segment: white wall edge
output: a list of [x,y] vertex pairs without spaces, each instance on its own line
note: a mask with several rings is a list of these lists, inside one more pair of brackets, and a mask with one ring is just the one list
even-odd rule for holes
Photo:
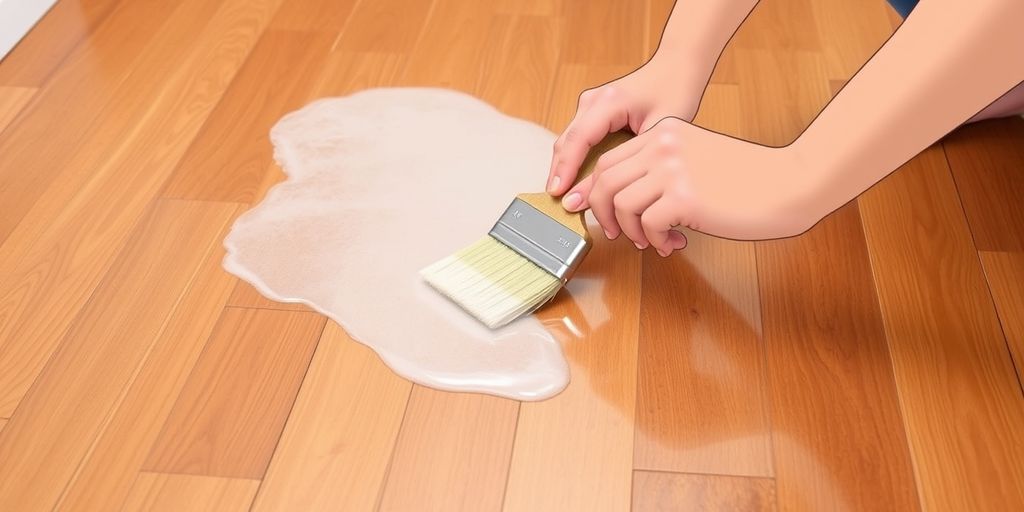
[[56,0],[0,0],[0,60],[4,57],[45,14],[56,2]]

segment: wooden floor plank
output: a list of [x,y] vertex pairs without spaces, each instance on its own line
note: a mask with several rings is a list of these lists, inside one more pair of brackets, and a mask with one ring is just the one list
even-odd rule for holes
[[821,51],[824,40],[815,29],[818,23],[814,7],[824,2],[834,2],[834,0],[789,0],[785,2],[759,2],[749,15],[743,27],[734,36],[731,43],[737,49],[773,50],[786,52],[809,51]]
[[[636,391],[636,346],[639,311],[640,256],[633,246],[622,241],[613,244],[600,236],[573,281],[580,287],[571,299],[566,295],[538,313],[539,318],[553,329],[567,321],[581,332],[578,336],[566,330],[555,330],[570,367],[571,381],[566,390],[549,401],[522,403],[503,511],[582,510],[623,510],[629,507],[632,463],[633,420]],[[579,91],[605,82],[628,71],[628,66],[560,64],[545,125],[560,131],[573,115]],[[581,316],[587,310],[594,318]]]
[[364,1],[356,5],[348,22],[349,30],[345,30],[339,39],[337,48],[348,51],[359,52],[369,52],[389,54],[408,54],[412,51],[425,22],[430,19],[433,1],[384,0]]
[[70,53],[85,39],[93,34],[120,2],[120,0],[59,0],[15,47],[11,52],[0,61],[0,85],[30,87],[40,88]]
[[[497,27],[503,36],[508,27],[502,27],[496,19],[494,6],[487,2],[463,2],[459,0],[435,0],[430,16],[431,21],[424,25],[398,84],[405,86],[420,86],[445,87],[472,93],[479,82],[485,55],[493,36],[492,29]],[[451,29],[459,26],[458,30]]]
[[778,500],[781,509],[821,510],[836,507],[852,510],[916,510],[919,505],[881,318],[875,298],[869,262],[855,203],[849,205],[822,221],[817,227],[797,238],[757,243],[757,253],[769,381]]
[[395,374],[383,364],[373,351],[349,338],[337,324],[329,323],[321,339],[309,370],[253,507],[253,512],[288,510],[341,510],[357,512],[375,510],[411,388],[411,383]]
[[[411,383],[397,376],[383,364],[372,350],[350,339],[338,325],[329,323],[322,337],[254,504],[253,511],[338,509],[355,511],[374,510],[378,502],[411,389]],[[402,71],[406,55],[356,52],[340,46],[328,57],[321,77],[312,91],[312,97],[344,95],[368,87],[392,85]],[[329,487],[322,484],[326,481],[338,483]]]
[[[500,510],[508,474],[519,407],[516,401],[486,395],[447,393],[416,386],[412,394],[382,498],[380,510],[458,510],[470,507],[476,510]],[[539,16],[516,17],[496,14],[491,16],[487,28],[490,35],[477,55],[480,60],[460,62],[464,75],[459,81],[478,80],[471,91],[503,112],[540,122],[544,119],[554,77],[558,50],[556,39],[557,24],[550,18]],[[406,73],[405,79],[428,83],[443,76],[415,76]],[[445,67],[451,64],[447,57],[435,59],[437,66]],[[438,23],[445,23],[443,10],[433,18]],[[534,42],[529,46],[521,45],[523,38]]]
[[721,240],[689,232],[687,250],[669,259],[645,253],[643,268],[636,426],[635,469],[755,476],[772,476],[771,438],[768,418],[756,264],[753,244]]
[[[574,379],[565,393],[547,402],[520,404],[488,396],[444,393],[410,385],[331,323],[297,392],[297,359],[224,341],[246,336],[217,323],[227,303],[230,315],[260,317],[261,333],[285,329],[290,318],[319,318],[304,307],[270,302],[220,268],[222,234],[243,205],[160,199],[169,176],[180,197],[256,201],[285,175],[269,158],[269,123],[308,100],[383,85],[447,86],[479,96],[504,111],[560,131],[573,114],[579,91],[632,71],[653,49],[673,1],[559,0],[288,0],[62,0],[0,66],[0,510],[246,510],[279,510],[472,509],[546,510],[751,509],[916,509],[919,499],[931,510],[1014,510],[1022,507],[1019,427],[1024,421],[1019,371],[1024,331],[1024,218],[1019,215],[1022,122],[1016,118],[965,127],[931,151],[906,168],[919,175],[891,178],[802,238],[751,246],[694,235],[688,249],[668,260],[638,255],[627,242],[600,242],[572,284],[576,301],[563,294],[540,317],[564,346]],[[899,22],[884,1],[864,6],[847,0],[798,0],[760,4],[719,64],[696,121],[704,127],[770,144],[788,143]],[[270,398],[269,382],[282,379],[295,404],[283,427],[285,398],[259,408],[249,394],[237,400],[253,414],[232,413],[228,401],[257,380]],[[142,471],[155,442],[154,459],[172,469],[257,475],[270,457],[264,481]],[[777,489],[770,478],[634,470],[632,466],[777,476]],[[243,356],[261,371],[248,373],[232,356]]]
[[[70,511],[118,510],[124,502],[143,464],[217,323],[221,311],[236,279],[222,270],[221,265],[225,252],[221,244],[214,244],[150,351],[145,361],[126,389],[117,408],[108,418],[101,432],[65,490],[57,510]],[[239,204],[234,213],[239,215],[245,208]]]
[[241,512],[248,511],[260,482],[256,480],[223,478],[189,475],[154,473],[140,472],[122,512]]
[[1024,208],[1020,208],[1024,193],[1024,119],[1015,116],[966,125],[945,138],[942,144],[977,249],[984,251],[1024,251]]
[[796,50],[791,51],[736,48],[735,53],[737,70],[734,77],[740,88],[739,110],[744,114],[739,136],[744,139],[769,146],[782,146],[791,143],[805,129],[832,97],[832,92],[823,56],[820,52]]
[[[643,269],[635,449],[634,466],[639,469],[759,476],[772,475],[770,426],[768,422],[760,312],[754,246],[688,232],[688,249],[669,259],[645,254]],[[706,90],[696,124],[726,134],[738,134],[740,121],[738,86],[711,83]]]
[[[115,109],[92,128],[88,143],[75,153],[44,193],[46,200],[36,203],[0,249],[0,369],[0,414],[13,410],[81,306],[113,261],[114,257],[209,114],[262,31],[279,0],[225,0],[191,44],[177,40],[184,29],[176,29],[174,37],[160,41],[162,45],[177,42],[180,46],[157,62],[146,61],[138,70],[144,78],[135,89],[119,98]],[[187,23],[193,14],[210,14],[191,0],[180,5],[190,13],[184,19],[176,17],[171,22]]]
[[[115,12],[90,38],[90,44],[79,46],[39,92],[37,99],[14,129],[0,134],[0,181],[5,185],[0,190],[0,244],[7,238],[58,173],[64,169],[87,133],[96,129],[94,122],[106,109],[110,114],[119,113],[113,119],[128,124],[133,118],[119,118],[123,114],[110,104],[116,98],[120,100],[152,93],[142,85],[153,81],[153,75],[133,73],[142,58],[151,63],[146,70],[162,77],[168,73],[167,66],[179,63],[175,60],[203,28],[202,20],[207,19],[219,2],[184,2],[180,4],[158,0],[143,0],[127,3]],[[118,139],[97,140],[94,136],[90,143],[112,152]]]
[[985,251],[980,253],[987,281],[993,297],[1008,346],[1013,358],[1019,381],[1024,382],[1024,252],[997,252]]
[[962,127],[944,139],[942,145],[976,248],[980,251],[987,282],[992,294],[1006,339],[1015,361],[1015,367],[1020,378],[1024,373],[1024,317],[1019,313],[1024,305],[1024,274],[1019,255],[1024,253],[1024,212],[1020,207],[1020,198],[1024,196],[1024,125],[1024,119],[1015,116],[972,124]]
[[459,510],[496,511],[501,509],[519,406],[517,402],[492,396],[442,392],[416,385],[412,392],[391,463],[379,511],[444,511]]
[[[503,37],[494,44],[487,44],[479,67],[480,75],[474,94],[509,115],[530,120],[542,124],[547,113],[556,70],[559,51],[557,41],[559,26],[554,18],[539,16],[497,16],[492,25],[495,29],[491,31],[492,37],[503,32]],[[524,39],[532,42],[528,47],[521,43]],[[467,63],[467,70],[477,67]]]
[[246,282],[239,280],[236,285],[228,301],[229,306],[250,308],[271,309],[295,311],[312,311],[309,307],[299,303],[290,303],[276,302],[261,295],[253,286]]
[[285,114],[300,107],[306,102],[309,90],[319,75],[333,40],[333,34],[274,30],[266,31],[231,85],[175,171],[162,193],[163,197],[253,203],[272,158],[272,148],[268,137],[271,127]]
[[[588,510],[626,510],[629,506],[633,460],[634,414],[636,391],[637,326],[639,311],[639,254],[632,245],[621,241],[614,243],[599,239],[574,278],[577,286],[585,286],[572,296],[552,304],[538,315],[548,325],[559,325],[566,318],[581,331],[581,337],[563,336],[563,351],[568,361],[572,380],[564,392],[546,401],[522,403],[504,505],[505,511]],[[608,317],[582,318],[579,311],[607,312]]]
[[181,392],[143,468],[147,471],[258,479],[263,477],[327,319],[317,313],[227,308],[224,312],[193,371]]
[[859,201],[873,269],[923,505],[928,511],[957,510],[1014,510],[1024,508],[1024,443],[1020,443],[1020,429],[1024,422],[1024,401],[956,190],[940,147],[925,151],[861,197]]
[[[856,205],[851,203],[820,222],[816,227],[798,237],[755,243],[766,359],[778,506],[782,509],[916,510],[919,505],[882,323],[875,296],[869,261]],[[737,49],[737,55],[745,60],[738,70],[743,137],[772,146],[785,144],[797,137],[831,97],[830,82],[821,50],[781,49],[773,47],[766,49]]]
[[290,30],[323,32],[332,33],[335,37],[342,31],[354,7],[360,0],[290,0],[284,2],[272,21],[270,26],[270,30]]
[[659,472],[635,471],[632,507],[633,512],[696,510],[712,512],[720,511],[771,512],[775,510],[775,494],[774,483],[771,479],[714,475],[690,474]]
[[623,2],[615,0],[563,0],[560,15],[564,24],[560,42],[562,50],[560,62],[564,64],[579,64],[625,66],[634,69],[645,62],[647,41],[643,38],[646,25],[645,17],[647,13],[646,4],[639,2]]
[[888,2],[850,2],[846,0],[813,0],[810,10],[813,14],[814,23],[807,26],[793,28],[800,31],[816,32],[821,43],[829,79],[850,79],[890,37],[895,27],[892,23],[889,14],[892,10]]
[[0,86],[0,134],[2,134],[7,127],[25,107],[37,91],[37,88],[31,87],[22,87]]
[[52,507],[123,395],[124,391],[164,330],[201,264],[220,241],[236,211],[236,205],[173,201],[159,204],[145,222],[140,225],[112,271],[105,278],[64,338],[59,348],[14,414],[0,439],[0,501],[22,510],[35,510]]

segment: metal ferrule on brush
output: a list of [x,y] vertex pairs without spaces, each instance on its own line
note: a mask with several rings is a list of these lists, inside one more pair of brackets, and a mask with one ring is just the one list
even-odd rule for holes
[[515,199],[489,232],[491,236],[565,283],[571,277],[590,248],[590,244],[579,234],[522,200]]

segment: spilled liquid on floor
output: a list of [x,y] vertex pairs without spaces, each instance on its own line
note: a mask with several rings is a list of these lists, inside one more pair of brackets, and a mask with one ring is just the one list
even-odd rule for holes
[[[336,321],[355,339],[373,348],[395,372],[413,381],[438,389],[481,392],[523,400],[537,400],[555,395],[569,383],[568,368],[556,339],[535,317],[526,317],[496,331],[489,330],[423,283],[418,270],[485,235],[516,193],[543,188],[554,134],[536,125],[507,116],[473,97],[442,89],[370,89],[348,97],[319,100],[283,118],[271,131],[276,157],[289,179],[273,188],[262,202],[238,220],[224,242],[229,252],[223,265],[273,300],[306,303]],[[607,311],[595,311],[591,323],[605,320]],[[582,281],[568,289],[596,286]],[[572,333],[572,328],[551,331]]]

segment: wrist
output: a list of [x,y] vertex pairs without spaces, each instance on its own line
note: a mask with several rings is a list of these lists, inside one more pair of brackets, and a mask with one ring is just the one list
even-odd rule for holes
[[718,54],[701,49],[697,44],[679,44],[668,46],[663,45],[654,54],[645,66],[649,66],[658,70],[662,74],[668,75],[676,82],[688,86],[704,86],[710,78],[718,59]]

